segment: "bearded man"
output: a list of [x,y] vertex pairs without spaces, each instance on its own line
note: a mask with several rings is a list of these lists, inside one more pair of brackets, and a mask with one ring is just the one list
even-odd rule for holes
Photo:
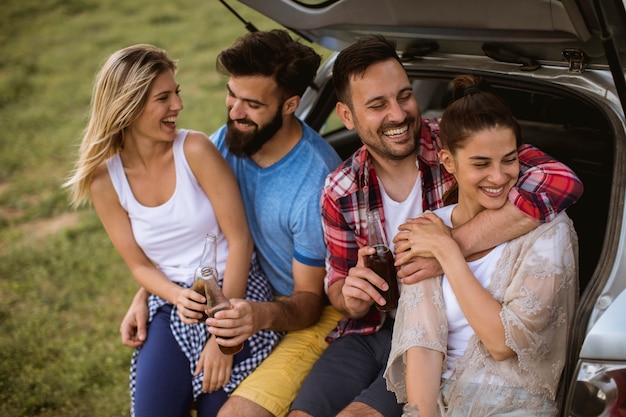
[[[231,300],[234,309],[220,312],[207,321],[210,334],[229,339],[224,346],[235,346],[261,329],[286,331],[286,336],[264,362],[239,385],[219,412],[219,416],[284,416],[311,367],[327,346],[325,337],[343,316],[327,303],[323,289],[326,251],[322,231],[320,207],[321,192],[326,176],[342,162],[332,147],[295,115],[303,93],[312,82],[322,58],[312,49],[292,39],[285,30],[248,33],[217,56],[217,70],[228,77],[226,103],[228,111],[227,123],[210,136],[234,172],[242,194],[248,222],[260,263],[272,286],[275,298],[273,302],[253,302],[241,299]],[[146,337],[144,314],[146,294],[142,289],[136,296],[121,326],[123,344],[133,347],[140,345]]]

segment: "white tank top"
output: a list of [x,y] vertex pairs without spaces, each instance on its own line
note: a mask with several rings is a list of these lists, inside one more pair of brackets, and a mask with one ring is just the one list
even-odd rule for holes
[[119,154],[114,155],[107,162],[108,171],[121,204],[128,214],[136,242],[146,255],[170,280],[191,285],[193,281],[193,274],[199,263],[207,233],[215,233],[218,237],[217,266],[221,276],[223,276],[228,248],[227,242],[219,227],[212,205],[193,174],[184,155],[183,146],[189,130],[179,130],[173,145],[173,149],[176,177],[176,187],[170,199],[163,204],[155,207],[144,206],[136,200],[128,182]]

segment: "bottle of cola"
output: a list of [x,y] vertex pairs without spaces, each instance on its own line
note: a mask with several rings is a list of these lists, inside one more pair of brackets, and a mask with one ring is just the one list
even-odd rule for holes
[[394,257],[389,248],[382,225],[379,212],[377,210],[367,211],[368,244],[376,250],[375,254],[367,256],[367,266],[375,272],[386,281],[389,287],[387,292],[377,288],[386,301],[385,305],[376,304],[378,311],[391,311],[396,309],[398,305],[399,291],[396,273],[396,269],[394,265]]
[[[219,285],[218,279],[217,262],[217,238],[215,234],[207,234],[199,266],[195,271],[193,289],[204,296],[207,302],[203,317],[200,321],[205,321],[207,317],[212,317],[219,311],[233,308],[229,300],[223,293]],[[222,346],[218,343],[220,349],[224,354],[231,355],[235,354],[241,351],[243,347],[243,343],[233,347]]]

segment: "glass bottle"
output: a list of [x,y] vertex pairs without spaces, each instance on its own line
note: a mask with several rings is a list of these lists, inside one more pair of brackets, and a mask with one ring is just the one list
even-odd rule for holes
[[[213,317],[216,312],[233,308],[229,300],[223,293],[219,285],[218,279],[217,262],[217,236],[214,234],[207,234],[199,266],[195,271],[193,289],[204,296],[207,302],[203,317],[200,321],[204,321],[209,317]],[[231,355],[235,354],[241,351],[243,347],[243,343],[233,347],[222,346],[218,343],[219,348],[224,354]]]
[[401,417],[418,417],[420,416],[420,412],[418,406],[415,404],[406,403],[403,408],[403,413]]
[[398,305],[399,291],[393,255],[386,240],[379,212],[376,210],[367,212],[368,244],[376,250],[376,253],[367,256],[367,266],[371,269],[387,282],[389,287],[387,291],[377,289],[387,302],[383,306],[376,304],[378,311],[391,311],[396,309]]

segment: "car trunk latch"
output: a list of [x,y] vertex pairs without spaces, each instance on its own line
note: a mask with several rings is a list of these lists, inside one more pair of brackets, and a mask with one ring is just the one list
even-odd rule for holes
[[569,48],[562,51],[563,56],[569,63],[569,72],[573,72],[580,73],[584,72],[586,65],[587,61],[586,56],[583,51],[576,49],[571,49]]

